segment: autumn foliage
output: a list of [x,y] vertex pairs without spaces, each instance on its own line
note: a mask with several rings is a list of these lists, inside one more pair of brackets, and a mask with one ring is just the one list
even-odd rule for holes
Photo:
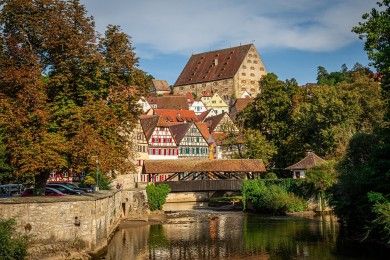
[[[98,37],[94,27],[93,18],[88,16],[84,6],[77,0],[68,1],[54,0],[2,0],[1,5],[0,20],[0,126],[5,147],[5,159],[17,175],[34,174],[37,187],[42,187],[53,170],[72,170],[78,172],[88,172],[95,167],[97,158],[102,172],[114,174],[132,171],[129,135],[139,112],[136,102],[138,94],[146,91],[150,77],[137,68],[137,59],[133,49],[131,39],[116,26],[108,26],[106,34],[102,37]],[[135,82],[143,82],[142,86],[134,86]]]

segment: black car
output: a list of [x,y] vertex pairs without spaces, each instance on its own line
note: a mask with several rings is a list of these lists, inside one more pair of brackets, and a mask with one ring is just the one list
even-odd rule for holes
[[45,186],[49,187],[54,188],[57,190],[61,191],[63,193],[71,195],[81,195],[85,193],[84,191],[80,190],[78,190],[74,189],[62,184],[58,184],[50,183]]

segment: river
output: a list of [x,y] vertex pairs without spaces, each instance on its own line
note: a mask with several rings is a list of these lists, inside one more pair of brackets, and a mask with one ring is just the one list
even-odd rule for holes
[[385,253],[377,250],[371,250],[349,244],[338,237],[339,229],[337,221],[332,216],[318,217],[281,217],[263,216],[240,212],[219,212],[207,210],[193,210],[168,213],[168,219],[162,224],[150,224],[143,222],[131,222],[123,224],[113,237],[108,246],[106,251],[99,259],[119,260],[126,259],[381,259],[385,259]]

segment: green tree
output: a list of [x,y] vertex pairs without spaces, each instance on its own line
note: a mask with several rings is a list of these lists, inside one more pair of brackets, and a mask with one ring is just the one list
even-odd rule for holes
[[252,159],[261,159],[265,165],[268,165],[272,157],[276,152],[276,147],[270,142],[266,140],[266,139],[259,131],[250,129],[244,132],[244,147],[243,158]]
[[325,208],[328,203],[327,194],[329,194],[330,190],[336,183],[338,178],[338,174],[335,168],[335,161],[329,161],[325,163],[312,168],[308,170],[307,169],[305,181],[312,185],[317,193],[318,203],[321,212]]
[[390,0],[383,0],[377,3],[378,7],[377,9],[373,8],[371,12],[363,14],[363,21],[353,28],[352,31],[358,34],[360,39],[364,39],[365,43],[364,47],[372,63],[375,67],[383,76],[382,83],[386,100],[389,100],[390,74],[390,37],[389,39],[390,31]]

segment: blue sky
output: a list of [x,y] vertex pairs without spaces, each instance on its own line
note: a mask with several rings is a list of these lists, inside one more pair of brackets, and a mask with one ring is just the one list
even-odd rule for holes
[[268,71],[275,73],[282,79],[295,77],[300,84],[315,81],[317,65],[325,66],[329,71],[338,70],[344,62],[350,68],[356,61],[366,66],[369,62],[363,48],[363,44],[350,29],[361,20],[361,15],[375,6],[376,0],[328,0],[324,1],[314,0],[235,0],[145,0],[141,1],[123,0],[80,0],[86,7],[90,15],[94,16],[97,30],[102,33],[108,24],[120,25],[123,31],[130,35],[140,61],[140,67],[159,79],[166,79],[170,84],[174,83],[191,54],[249,43],[255,43]]

